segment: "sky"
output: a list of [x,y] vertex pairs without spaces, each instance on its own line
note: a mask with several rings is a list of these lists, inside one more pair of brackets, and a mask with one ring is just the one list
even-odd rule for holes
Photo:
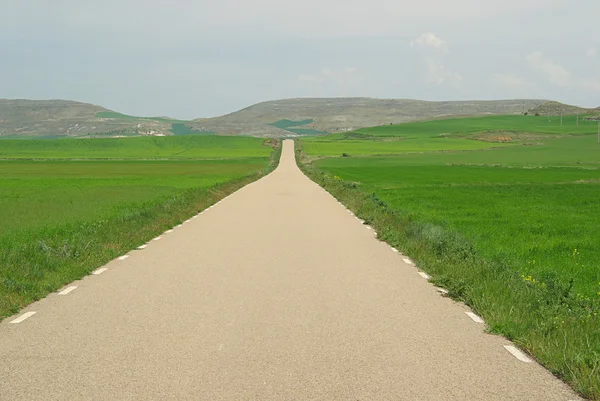
[[301,97],[339,97],[356,96],[434,100],[475,100],[515,98],[543,98],[588,107],[600,107],[600,0],[298,0],[106,0],[93,2],[77,0],[2,0],[0,11],[0,98],[65,99],[92,103],[127,114],[142,116],[168,116],[185,119],[223,115],[262,101]]

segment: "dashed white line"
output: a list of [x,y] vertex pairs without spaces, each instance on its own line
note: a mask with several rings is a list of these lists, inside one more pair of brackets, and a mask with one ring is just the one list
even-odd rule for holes
[[106,268],[100,268],[91,273],[94,275],[99,275],[103,273],[109,269]]
[[522,362],[527,363],[532,363],[532,360],[520,350],[516,347],[512,345],[504,345],[504,348],[509,352],[516,358]]
[[171,233],[175,230],[171,229],[169,231],[168,229],[165,233],[169,234],[167,233]]
[[146,248],[147,248],[147,246],[149,245],[145,244],[140,246],[136,249],[142,250]]
[[60,295],[66,295],[78,288],[77,286],[71,286],[69,287],[68,287],[58,293]]
[[472,312],[466,312],[464,313],[475,322],[481,324],[485,323],[483,319],[474,313]]
[[430,280],[431,277],[424,272],[419,272],[419,275],[425,279],[428,280]]
[[399,252],[396,248],[392,247],[391,250],[396,253],[400,253]]
[[17,324],[22,322],[34,315],[37,313],[35,312],[26,312],[17,318],[11,321],[10,323],[13,324]]
[[175,227],[179,228],[182,227],[182,224],[180,224]]
[[449,291],[443,288],[436,287],[436,290],[442,294],[446,295],[449,294]]
[[403,261],[408,264],[412,265],[413,263],[410,259],[404,258],[403,257]]
[[160,236],[157,237],[152,240],[157,241],[162,239],[162,237]]
[[122,255],[124,256],[120,256],[119,258],[116,258],[120,261],[127,260],[125,259],[129,258],[129,255]]

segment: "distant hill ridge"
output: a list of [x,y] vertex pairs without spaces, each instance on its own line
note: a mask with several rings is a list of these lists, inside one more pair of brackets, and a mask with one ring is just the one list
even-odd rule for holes
[[545,103],[549,100],[531,99],[497,100],[491,101],[424,101],[408,99],[341,98],[299,98],[263,102],[220,117],[194,120],[191,124],[193,128],[229,134],[243,134],[261,136],[286,136],[295,134],[293,130],[278,128],[277,121],[312,121],[302,126],[305,130],[321,132],[332,132],[349,131],[363,127],[399,123],[452,116],[468,116],[492,114],[509,114],[522,113]]
[[364,127],[455,116],[472,116],[494,114],[517,114],[525,112],[544,114],[567,114],[600,112],[600,109],[586,109],[540,99],[523,99],[480,101],[424,101],[407,99],[339,98],[299,98],[262,102],[220,117],[181,121],[165,117],[138,117],[125,115],[96,105],[66,100],[46,100],[0,99],[0,137],[47,136],[70,136],[74,137],[91,136],[171,135],[175,132],[189,133],[198,132],[214,132],[227,135],[249,135],[265,137],[278,137],[348,131]]
[[600,113],[600,107],[593,109],[587,108],[583,108],[575,106],[569,105],[554,101],[549,101],[530,110],[529,111],[530,114],[537,114],[545,116],[556,116],[561,114],[565,115],[586,114],[593,114]]
[[127,116],[96,105],[68,100],[37,100],[15,99],[0,99],[0,138],[7,137],[71,136],[76,137],[93,135],[110,136],[139,135],[170,135],[171,123],[165,119],[150,119]]

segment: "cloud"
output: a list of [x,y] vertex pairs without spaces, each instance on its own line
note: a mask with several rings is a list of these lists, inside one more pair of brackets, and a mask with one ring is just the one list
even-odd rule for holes
[[416,50],[422,57],[423,62],[426,67],[424,77],[427,84],[436,86],[449,85],[455,87],[459,87],[464,78],[460,74],[447,67],[445,61],[449,51],[448,43],[444,40],[431,32],[427,32],[410,41],[410,47]]
[[596,48],[594,47],[590,48],[586,51],[586,56],[589,57],[596,57],[598,52]]
[[360,81],[357,75],[357,68],[353,67],[347,67],[342,69],[336,70],[325,67],[318,72],[314,73],[303,73],[298,76],[297,81],[309,85],[311,90],[314,92],[313,95],[331,94],[333,96],[348,96]]
[[578,77],[573,75],[569,70],[544,56],[543,52],[537,51],[536,52],[529,54],[526,59],[530,67],[536,72],[542,74],[547,81],[556,86],[563,88],[568,87],[572,87],[589,90],[596,92],[600,92],[600,74],[590,77]]
[[438,86],[446,84],[454,86],[460,86],[461,82],[463,81],[463,77],[459,74],[450,70],[440,63],[431,58],[426,58],[425,60],[428,70],[426,79],[429,84],[438,85]]
[[415,39],[410,42],[410,46],[414,48],[417,47],[427,47],[435,49],[439,49],[444,51],[448,50],[447,42],[441,39],[431,32],[428,32],[421,35]]
[[491,80],[494,85],[509,96],[520,96],[533,97],[532,93],[537,90],[537,86],[533,83],[511,73],[498,73],[492,75]]
[[550,83],[560,87],[566,87],[573,84],[573,75],[567,69],[560,65],[545,57],[541,51],[537,51],[527,56],[527,61],[530,67],[535,71],[542,74]]

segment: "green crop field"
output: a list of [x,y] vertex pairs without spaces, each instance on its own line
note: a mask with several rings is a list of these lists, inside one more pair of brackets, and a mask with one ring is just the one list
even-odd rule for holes
[[[597,141],[597,122],[580,121],[578,128],[574,116],[565,117],[560,128],[560,117],[500,116],[482,118],[444,120],[373,128],[301,141],[306,172],[375,227],[380,237],[416,260],[418,265],[432,275],[435,283],[448,289],[451,296],[464,301],[485,318],[490,330],[510,338],[589,398],[600,399],[600,230],[600,145]],[[407,138],[423,144],[423,149],[416,153],[410,145],[402,147]],[[473,146],[445,146],[442,141],[473,142]],[[342,152],[357,157],[341,157]]]
[[508,146],[526,143],[533,144],[541,137],[556,136],[567,134],[575,135],[596,132],[597,122],[584,120],[581,116],[578,127],[575,116],[565,116],[561,127],[560,117],[510,116],[492,116],[478,118],[439,120],[361,129],[351,132],[303,139],[303,148],[306,154],[313,156],[340,156],[344,154],[351,156],[386,155],[440,151],[473,150]]
[[184,220],[265,173],[278,156],[273,147],[276,142],[253,138],[200,136],[192,137],[34,140],[4,141],[0,147],[0,235],[0,318],[10,315],[23,306],[87,274],[95,268],[136,247]]
[[173,137],[148,137],[84,139],[30,140],[4,140],[0,147],[0,159],[32,158],[55,159],[152,159],[213,159],[226,158],[269,157],[271,149],[260,145],[264,142],[259,139],[247,137],[225,137],[210,135],[186,135]]
[[299,121],[286,120],[281,120],[271,124],[269,124],[278,128],[283,129],[301,136],[312,136],[325,135],[328,133],[321,131],[304,127],[305,126],[314,122],[314,120],[310,119]]
[[172,127],[170,131],[175,135],[210,135],[215,134],[212,132],[207,132],[203,131],[195,130],[189,127],[183,123],[174,123],[170,126]]
[[132,116],[116,112],[110,111],[106,111],[104,112],[100,112],[96,114],[96,118],[106,118],[126,120],[150,120],[160,122],[168,123],[181,122],[186,122],[183,120],[174,119],[166,117],[142,117]]

